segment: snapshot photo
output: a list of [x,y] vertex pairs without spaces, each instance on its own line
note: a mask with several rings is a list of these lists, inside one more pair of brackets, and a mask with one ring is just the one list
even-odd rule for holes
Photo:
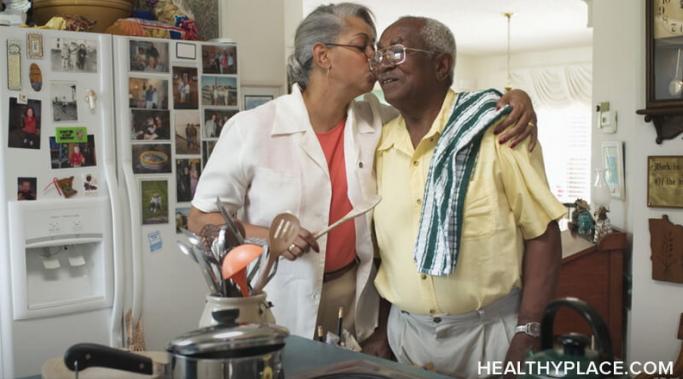
[[17,181],[17,200],[21,201],[28,200],[36,200],[36,196],[37,178],[33,177],[19,177]]
[[133,170],[135,174],[148,173],[152,174],[159,173],[172,173],[171,158],[171,144],[134,144],[132,147],[132,154]]
[[176,234],[182,233],[181,229],[188,229],[188,222],[189,212],[190,208],[184,207],[186,208],[176,208],[175,215],[175,226]]
[[28,100],[26,104],[18,104],[17,98],[9,98],[9,128],[8,147],[15,148],[40,149],[41,112],[41,100]]
[[93,173],[82,174],[83,184],[83,190],[87,193],[96,193],[98,190],[99,186],[96,177]]
[[129,80],[129,108],[156,109],[168,109],[168,81],[157,79],[135,78],[130,77]]
[[96,155],[94,139],[94,135],[87,135],[87,143],[58,143],[55,137],[49,137],[51,161],[51,166],[53,169],[72,168],[95,166],[96,164]]
[[239,110],[228,110],[208,109],[204,109],[204,126],[202,134],[203,138],[217,138],[219,137],[223,127],[228,120],[233,116],[239,112]]
[[237,77],[212,76],[204,75],[201,80],[202,92],[202,105],[237,106],[238,101],[237,94]]
[[168,224],[168,184],[167,180],[141,180],[141,189],[142,225],[157,224]]
[[75,82],[50,82],[50,97],[52,101],[53,121],[57,122],[64,121],[78,121],[77,102],[77,87]]
[[198,109],[198,84],[197,69],[189,67],[173,67],[173,91],[174,109]]
[[268,101],[273,100],[273,96],[269,95],[244,95],[244,109],[249,110],[257,107],[268,102]]
[[166,110],[153,110],[131,109],[131,140],[170,140],[170,112]]
[[177,111],[175,114],[175,138],[176,154],[200,155],[200,140],[199,136],[200,122],[199,118],[200,114],[198,111]]
[[194,195],[201,172],[201,164],[200,159],[176,159],[176,188],[177,202],[190,202]]
[[205,167],[212,153],[217,141],[204,141],[203,144],[202,153],[203,167]]
[[226,46],[204,45],[202,48],[202,59],[203,73],[216,74],[237,74],[237,54],[235,46]]
[[53,48],[51,50],[51,61],[52,71],[65,72],[88,73],[97,73],[97,45],[95,41],[63,38],[57,38],[54,42]]
[[130,71],[161,73],[167,73],[169,66],[169,43],[163,42],[141,41],[131,40],[129,44]]

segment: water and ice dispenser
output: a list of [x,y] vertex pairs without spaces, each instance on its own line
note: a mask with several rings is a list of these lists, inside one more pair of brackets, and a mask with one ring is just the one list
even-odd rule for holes
[[80,199],[10,202],[8,210],[9,216],[10,258],[12,278],[13,316],[14,320],[37,318],[98,309],[111,306],[113,290],[112,251],[112,229],[109,202],[106,197]]

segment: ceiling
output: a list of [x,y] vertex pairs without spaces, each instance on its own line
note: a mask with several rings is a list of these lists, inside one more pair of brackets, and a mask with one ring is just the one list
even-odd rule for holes
[[[409,0],[350,0],[369,7],[375,14],[379,33],[399,17],[406,15],[422,16],[434,18],[448,25],[454,33],[459,53],[471,55],[485,55],[504,54],[507,46],[507,25],[503,12],[514,12],[511,21],[511,51],[516,52],[578,46],[590,46],[592,42],[592,28],[587,27],[587,0],[425,0],[421,1]],[[341,1],[303,0],[303,10],[306,15],[321,4],[336,3]]]

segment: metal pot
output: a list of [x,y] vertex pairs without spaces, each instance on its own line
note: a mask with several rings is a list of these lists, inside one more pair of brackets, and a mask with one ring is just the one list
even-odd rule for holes
[[255,324],[236,325],[237,310],[214,311],[214,317],[221,320],[221,324],[195,330],[171,341],[167,349],[169,355],[168,364],[155,363],[149,358],[136,354],[97,344],[77,344],[68,349],[65,355],[65,364],[71,370],[76,372],[91,367],[105,367],[167,378],[184,378],[189,379],[212,378],[238,379],[261,378],[265,379],[284,378],[282,367],[282,352],[288,332],[285,328],[273,325]]

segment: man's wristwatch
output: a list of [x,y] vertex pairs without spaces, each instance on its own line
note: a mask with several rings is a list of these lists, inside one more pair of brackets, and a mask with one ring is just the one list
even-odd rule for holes
[[529,322],[529,323],[518,325],[515,328],[515,333],[523,333],[535,338],[541,337],[540,336],[540,323],[538,322]]

